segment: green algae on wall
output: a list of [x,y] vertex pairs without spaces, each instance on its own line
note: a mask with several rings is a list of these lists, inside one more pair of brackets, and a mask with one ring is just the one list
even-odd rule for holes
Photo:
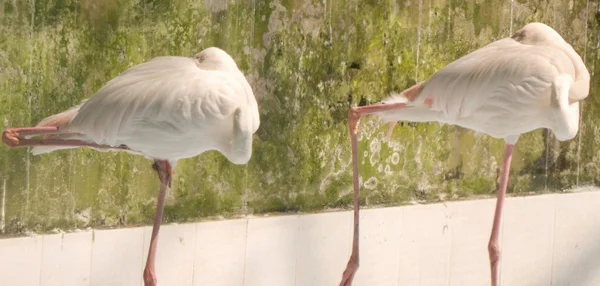
[[[488,0],[476,1],[324,1],[106,0],[44,0],[28,1],[6,0],[0,6],[0,116],[5,127],[28,126],[53,113],[59,112],[90,96],[108,80],[136,64],[160,55],[190,56],[208,46],[219,46],[231,54],[249,79],[259,103],[262,124],[254,138],[253,157],[246,166],[235,166],[215,151],[177,163],[174,185],[165,210],[165,222],[180,222],[208,217],[271,212],[312,211],[351,206],[351,169],[346,117],[350,105],[375,103],[393,91],[400,91],[425,78],[455,59],[494,40],[505,37],[529,21],[543,21],[558,30],[584,58],[592,74],[597,68],[598,23],[592,15],[598,5],[584,1],[513,1]],[[101,153],[89,150],[66,150],[35,157],[22,150],[0,149],[0,180],[6,183],[6,221],[8,233],[71,228],[148,224],[153,216],[158,183],[147,159],[119,153]],[[449,125],[400,123],[390,140],[385,139],[387,128],[374,119],[365,119],[360,129],[361,204],[371,205],[396,205],[411,202],[430,202],[494,194],[503,151],[503,142]],[[597,184],[600,162],[597,109],[600,103],[593,93],[599,82],[594,76],[591,96],[585,101],[580,135],[572,141],[559,143],[551,134],[541,129],[521,137],[517,145],[509,192],[520,194],[557,190],[580,184]]]

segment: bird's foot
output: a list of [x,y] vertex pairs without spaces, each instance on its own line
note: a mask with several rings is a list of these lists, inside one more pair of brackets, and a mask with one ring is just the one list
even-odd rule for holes
[[156,286],[157,284],[157,279],[155,274],[154,271],[150,270],[151,269],[146,268],[143,273],[144,285],[147,286]]
[[19,146],[19,139],[15,133],[12,129],[8,129],[4,131],[2,135],[2,140],[8,147],[13,148]]
[[357,258],[353,256],[351,256],[349,260],[346,268],[344,272],[343,273],[342,279],[339,285],[340,286],[351,286],[352,284],[353,279],[358,269],[359,265]]

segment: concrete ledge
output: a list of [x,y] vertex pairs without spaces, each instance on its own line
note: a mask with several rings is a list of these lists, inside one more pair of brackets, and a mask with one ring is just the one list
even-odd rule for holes
[[[254,218],[162,226],[157,261],[158,285],[265,286],[298,286],[337,285],[350,253],[352,212],[346,212]],[[489,285],[489,270],[487,248],[495,199],[486,199],[451,203],[372,209],[361,211],[361,265],[353,285],[383,286],[388,285]],[[516,286],[521,285],[585,286],[600,285],[600,190],[588,188],[586,192],[511,198],[507,200],[501,238],[504,253],[501,266],[502,285]],[[0,240],[0,284],[9,286],[68,285],[143,285],[141,275],[144,266],[151,227],[105,230]]]

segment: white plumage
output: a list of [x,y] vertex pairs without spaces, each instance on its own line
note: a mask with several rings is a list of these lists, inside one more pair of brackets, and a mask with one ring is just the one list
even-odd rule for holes
[[[55,126],[59,121],[61,134],[55,137],[62,139],[75,139],[104,145],[115,146],[126,145],[131,151],[154,159],[174,161],[195,156],[209,150],[217,150],[235,164],[244,164],[251,158],[252,134],[256,132],[260,124],[257,104],[251,88],[234,61],[228,54],[217,48],[208,48],[191,58],[170,56],[166,57],[158,57],[133,67],[111,80],[91,98],[80,105],[61,113],[42,120],[38,126]],[[71,147],[47,146],[37,146],[32,151],[35,155]]]
[[383,103],[408,102],[411,108],[375,113],[387,122],[404,121],[429,122],[434,121],[457,125],[498,138],[511,138],[539,128],[547,128],[552,129],[559,140],[572,139],[577,133],[579,121],[579,101],[588,96],[590,76],[580,57],[574,50],[556,31],[542,23],[530,23],[517,32],[514,36],[496,41],[456,60],[434,74],[416,87],[420,92],[415,98],[407,99],[401,94],[393,95]]

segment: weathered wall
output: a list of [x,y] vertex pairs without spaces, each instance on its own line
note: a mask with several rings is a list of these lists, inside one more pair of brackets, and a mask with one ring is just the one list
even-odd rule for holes
[[[0,7],[0,121],[6,127],[33,125],[44,117],[63,110],[92,95],[103,83],[133,65],[159,55],[191,55],[209,46],[220,46],[233,56],[252,84],[261,110],[261,127],[255,136],[253,157],[247,166],[234,166],[219,154],[213,152],[178,163],[173,191],[169,196],[164,220],[170,222],[192,220],[207,216],[280,211],[318,211],[326,208],[350,206],[351,198],[351,176],[346,114],[349,105],[376,102],[392,91],[402,90],[421,80],[453,60],[493,40],[505,37],[529,21],[543,21],[558,30],[581,54],[593,74],[597,69],[599,24],[594,1],[397,1],[337,1],[104,0],[5,0]],[[85,150],[62,151],[33,158],[23,150],[10,150],[0,146],[0,180],[6,183],[6,221],[8,233],[77,227],[148,223],[152,219],[158,184],[148,160],[124,154],[108,154]],[[383,139],[387,128],[372,120],[362,123],[361,164],[363,204],[400,204],[412,201],[432,202],[494,193],[504,142],[454,127],[435,124],[403,124],[396,129],[391,142]],[[600,166],[596,109],[600,106],[594,90],[599,81],[594,76],[591,96],[586,100],[580,137],[561,144],[542,130],[521,137],[517,147],[509,192],[518,193],[551,190],[596,182]]]

